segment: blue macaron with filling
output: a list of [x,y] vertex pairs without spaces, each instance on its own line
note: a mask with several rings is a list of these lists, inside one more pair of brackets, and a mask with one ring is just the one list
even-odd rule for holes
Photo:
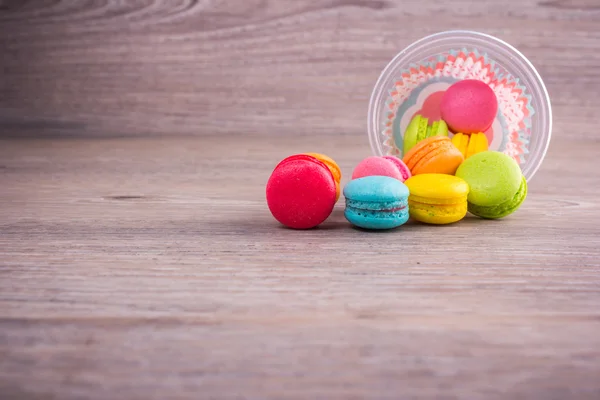
[[352,224],[360,228],[378,230],[392,229],[401,226],[409,220],[408,204],[409,188],[397,179],[385,176],[368,176],[350,181],[345,187],[343,193],[346,199],[345,217]]

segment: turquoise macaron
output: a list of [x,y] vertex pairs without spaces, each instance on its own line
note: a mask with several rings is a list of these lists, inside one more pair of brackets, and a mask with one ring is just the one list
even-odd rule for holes
[[346,199],[345,217],[352,224],[363,229],[382,230],[393,229],[406,223],[409,218],[408,205],[409,188],[397,179],[385,176],[368,176],[352,180],[345,187],[343,193]]

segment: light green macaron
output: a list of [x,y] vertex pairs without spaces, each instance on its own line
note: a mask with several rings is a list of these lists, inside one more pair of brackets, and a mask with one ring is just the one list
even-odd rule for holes
[[473,155],[463,162],[456,172],[456,176],[461,178],[469,184],[470,190],[468,197],[468,209],[473,214],[485,218],[502,218],[515,212],[524,201],[527,194],[527,185],[520,168],[516,161],[506,154],[492,151],[486,151]]
[[468,211],[477,216],[488,219],[499,219],[508,216],[517,210],[525,200],[528,190],[527,183],[525,178],[523,175],[521,184],[515,196],[507,201],[493,206],[479,206],[472,203],[468,203]]
[[428,125],[429,120],[421,115],[416,115],[409,124],[404,135],[404,141],[403,154],[407,153],[419,142],[430,137],[437,136],[448,136],[448,126],[444,120],[435,121],[430,125]]
[[448,136],[448,127],[445,121],[441,120],[437,120],[439,121],[434,121],[429,127],[428,125],[427,133],[427,137],[440,136]]

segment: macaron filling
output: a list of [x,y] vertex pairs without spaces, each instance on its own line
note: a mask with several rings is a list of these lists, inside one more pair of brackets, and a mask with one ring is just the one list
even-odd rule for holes
[[367,215],[372,217],[383,218],[396,217],[404,214],[405,210],[408,206],[408,203],[406,199],[392,202],[370,202],[358,201],[347,199],[346,202],[346,211],[350,211],[360,215]]
[[426,204],[443,205],[458,205],[463,204],[467,202],[467,195],[459,197],[451,198],[437,198],[423,197],[412,194],[410,197],[410,202]]

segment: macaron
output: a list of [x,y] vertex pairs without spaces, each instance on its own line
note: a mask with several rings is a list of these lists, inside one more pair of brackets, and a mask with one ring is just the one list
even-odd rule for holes
[[435,136],[424,140],[420,142],[407,153],[404,156],[403,160],[410,170],[413,175],[428,173],[437,173],[454,175],[455,171],[464,160],[464,156],[452,143],[448,137],[440,136]]
[[325,163],[312,156],[304,154],[289,156],[281,161],[274,169],[266,185],[266,196],[268,207],[274,218],[282,224],[293,229],[309,229],[317,226],[327,219],[331,213],[336,202],[336,182],[331,171]]
[[404,140],[404,150],[403,154],[405,154],[413,148],[419,142],[429,137],[438,136],[448,136],[448,127],[444,120],[435,121],[430,125],[428,125],[428,119],[417,113],[413,118],[406,129],[403,140]]
[[456,176],[462,178],[469,184],[470,190],[468,197],[469,211],[475,215],[486,218],[502,218],[516,211],[523,202],[527,194],[527,186],[518,163],[512,157],[500,152],[486,151],[474,155],[467,159],[456,171]]
[[352,179],[356,179],[368,176],[386,176],[391,177],[403,182],[411,176],[410,171],[403,161],[396,157],[392,156],[377,157],[373,156],[374,157],[369,157],[361,161],[355,168],[352,175]]
[[408,204],[409,191],[406,185],[394,178],[385,176],[368,176],[350,181],[345,187],[343,192],[346,199],[345,217],[352,224],[363,229],[382,230],[393,229],[406,223],[409,217]]
[[316,158],[327,166],[333,175],[336,185],[336,203],[340,196],[340,183],[342,176],[341,170],[337,163],[331,158],[326,155],[319,153],[305,153],[305,154]]
[[468,203],[468,211],[477,216],[488,219],[498,219],[503,218],[515,212],[525,200],[528,192],[527,181],[523,175],[519,189],[513,197],[505,202],[492,206],[479,206],[472,203]]
[[448,88],[442,97],[440,105],[440,110],[442,118],[454,132],[461,132],[467,134],[481,132],[485,132],[492,124],[498,112],[498,101],[496,95],[489,85],[484,82],[472,79],[457,82]]
[[401,181],[404,182],[412,176],[410,170],[403,161],[399,158],[395,156],[384,156],[383,158],[393,163],[396,167],[402,176]]
[[410,191],[409,202],[408,201],[410,216],[414,219],[421,222],[431,224],[448,224],[457,222],[464,218],[467,212],[467,198],[469,191],[469,186],[464,180],[454,176],[445,174],[423,174],[414,176],[405,182]]
[[452,142],[459,150],[463,155],[465,159],[469,158],[471,156],[480,152],[488,150],[488,141],[486,135],[483,133],[474,133],[469,135],[461,133],[457,133],[451,138]]

